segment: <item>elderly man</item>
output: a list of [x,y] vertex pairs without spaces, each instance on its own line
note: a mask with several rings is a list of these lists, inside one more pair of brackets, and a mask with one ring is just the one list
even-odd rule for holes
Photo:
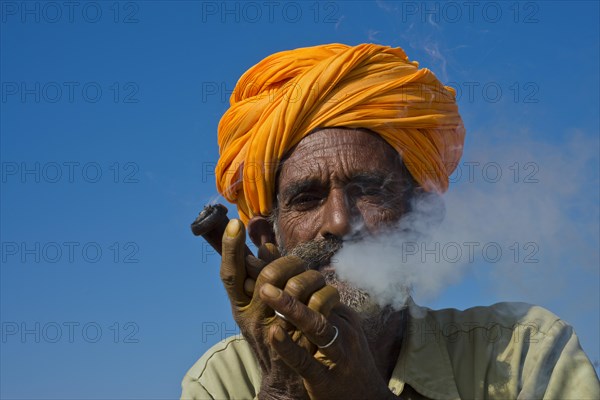
[[[466,310],[430,310],[416,306],[409,298],[403,308],[377,304],[365,291],[337,278],[332,257],[345,241],[385,234],[411,211],[411,203],[420,196],[438,196],[448,188],[448,178],[461,157],[464,132],[452,89],[442,85],[430,71],[410,62],[402,49],[366,44],[353,47],[333,44],[276,53],[250,69],[239,81],[219,126],[220,159],[216,172],[218,190],[237,207],[241,219],[229,222],[223,238],[221,276],[243,337],[233,337],[216,344],[192,367],[183,380],[182,398],[205,399],[364,399],[577,398],[600,399],[599,382],[571,327],[544,309],[530,305],[505,303]],[[259,249],[256,257],[244,253],[246,230]],[[377,265],[365,265],[365,274]]]

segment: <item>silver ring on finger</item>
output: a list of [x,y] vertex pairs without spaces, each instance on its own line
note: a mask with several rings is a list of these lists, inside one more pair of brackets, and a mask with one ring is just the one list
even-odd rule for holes
[[332,325],[335,331],[335,333],[332,339],[326,344],[322,346],[317,345],[318,348],[322,349],[330,347],[336,340],[338,337],[339,331],[337,327],[338,326]]
[[279,312],[275,310],[275,314],[280,318],[286,321],[287,321],[287,319],[284,315]]

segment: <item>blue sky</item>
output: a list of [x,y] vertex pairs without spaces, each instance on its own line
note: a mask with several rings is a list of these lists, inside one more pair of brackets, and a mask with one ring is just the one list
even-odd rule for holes
[[[237,79],[247,69],[272,52],[330,42],[353,44],[372,42],[404,48],[408,55],[459,91],[458,103],[467,129],[464,160],[489,162],[487,150],[504,149],[501,167],[505,177],[515,173],[514,162],[519,162],[519,182],[538,165],[540,177],[562,177],[550,183],[540,179],[530,201],[546,198],[561,210],[560,217],[541,215],[565,231],[558,253],[561,268],[543,269],[545,249],[540,243],[540,264],[515,281],[501,280],[481,263],[461,271],[461,280],[422,304],[435,308],[452,307],[463,308],[511,300],[537,302],[573,324],[589,357],[596,363],[600,360],[598,241],[599,15],[598,2],[478,2],[470,7],[461,2],[234,2],[156,1],[62,3],[0,1],[2,191],[1,192],[1,320],[2,324],[0,398],[173,398],[179,396],[179,383],[186,370],[212,344],[236,331],[218,275],[218,257],[189,232],[189,224],[204,204],[216,197],[213,168],[218,158],[216,129]],[[470,183],[464,174],[454,186],[458,191],[472,184],[485,193],[487,181],[477,178]]]

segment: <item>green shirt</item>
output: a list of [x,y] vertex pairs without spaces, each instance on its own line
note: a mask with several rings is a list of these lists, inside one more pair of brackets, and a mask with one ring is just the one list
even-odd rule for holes
[[[409,320],[402,349],[388,385],[391,391],[397,395],[413,389],[426,398],[443,400],[462,399],[600,399],[600,384],[595,371],[581,347],[572,327],[545,309],[523,303],[499,303],[489,307],[477,307],[461,311],[455,309],[433,310],[417,306],[411,302],[409,306]],[[182,381],[182,399],[252,399],[256,397],[261,381],[260,368],[248,343],[239,335],[224,340],[215,345],[194,364]]]

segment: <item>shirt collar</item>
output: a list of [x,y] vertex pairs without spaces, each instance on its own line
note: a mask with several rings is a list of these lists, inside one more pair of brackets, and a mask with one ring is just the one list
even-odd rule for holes
[[409,316],[403,343],[398,360],[392,374],[388,387],[398,396],[403,390],[406,383],[422,395],[431,399],[440,400],[455,400],[460,398],[456,385],[453,371],[440,328],[430,314],[430,309],[418,306],[409,297],[408,304]]

